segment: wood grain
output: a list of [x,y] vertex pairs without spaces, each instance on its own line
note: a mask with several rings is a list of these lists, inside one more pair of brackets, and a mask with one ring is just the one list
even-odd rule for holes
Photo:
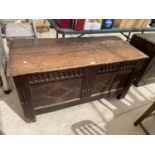
[[125,42],[121,39],[117,37],[113,37],[109,36],[110,37],[95,37],[83,38],[49,39],[28,39],[12,40],[10,43],[10,57],[8,70],[7,72],[9,76],[13,76],[24,75],[34,73],[38,73],[51,71],[82,67],[105,64],[120,62],[131,60],[136,60],[146,58],[146,55],[142,53],[138,50]]

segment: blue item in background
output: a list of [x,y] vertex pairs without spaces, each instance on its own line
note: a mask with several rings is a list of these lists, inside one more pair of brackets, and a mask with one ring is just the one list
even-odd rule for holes
[[109,29],[113,27],[114,19],[103,19],[101,27],[101,29]]

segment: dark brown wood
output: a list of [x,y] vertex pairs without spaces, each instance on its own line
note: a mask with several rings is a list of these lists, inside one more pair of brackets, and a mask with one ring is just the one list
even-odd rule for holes
[[147,54],[150,58],[151,59],[148,59],[141,69],[139,73],[139,75],[134,83],[137,86],[141,86],[147,84],[154,83],[155,81],[155,34],[153,33],[147,33],[145,34],[136,34],[132,37],[131,41],[131,45],[132,45],[143,52],[143,53]]
[[104,97],[105,98],[109,98],[109,97],[113,98],[117,98],[115,97],[123,92],[123,89],[117,89],[117,92],[116,90],[106,91],[97,95],[93,96],[85,97],[77,99],[71,101],[67,101],[63,103],[52,105],[52,104],[41,107],[35,107],[34,110],[36,114],[40,114],[48,112],[50,112],[58,110],[69,107],[76,105],[78,105],[89,102],[100,99]]
[[17,90],[19,97],[23,110],[25,116],[25,120],[28,122],[32,122],[36,121],[35,115],[32,105],[32,96],[30,91],[30,87],[29,83],[28,78],[27,76],[17,76],[19,77],[14,77],[14,81],[16,85]]
[[71,100],[80,98],[81,92],[80,94],[82,84],[82,80],[81,78],[77,78],[75,79],[65,80],[48,83],[41,84],[32,86],[31,88],[31,92],[33,97],[33,106],[35,107],[48,105],[53,104],[57,104],[62,102],[69,101]]
[[56,110],[67,107],[83,103],[104,97],[124,97],[134,80],[136,75],[135,72],[139,71],[141,62],[143,64],[148,57],[133,47],[117,37],[94,37],[90,38],[49,39],[17,40],[11,41],[10,52],[10,58],[8,74],[13,77],[23,109],[25,116],[28,121],[35,121],[35,114]]

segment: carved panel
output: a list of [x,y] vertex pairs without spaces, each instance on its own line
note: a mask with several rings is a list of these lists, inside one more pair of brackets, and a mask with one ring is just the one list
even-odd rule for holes
[[93,94],[102,93],[104,93],[106,91],[111,91],[111,88],[116,78],[117,74],[117,72],[109,72],[111,73],[98,74],[96,75],[94,88],[93,90]]
[[65,80],[61,81],[57,81],[49,83],[44,83],[40,85],[31,85],[31,91],[33,98],[33,106],[35,107],[49,105],[57,104],[68,101],[68,102],[75,99],[80,98],[81,89],[82,83],[82,78],[76,78],[74,79]]
[[125,88],[125,87],[127,83],[128,82],[129,82],[130,75],[131,75],[133,70],[132,69],[128,69],[126,70],[122,70],[118,72],[114,81],[111,87],[111,89],[114,89]]
[[83,76],[83,69],[76,69],[72,70],[68,70],[60,71],[48,72],[44,73],[32,74],[28,76],[29,80],[29,82],[31,85],[41,83],[43,83],[55,81],[69,79],[74,78],[78,78]]
[[96,75],[94,88],[93,89],[93,94],[95,94],[107,92],[107,94],[111,92],[110,91],[119,89],[124,88],[125,88],[125,85],[128,80],[133,69],[136,67],[137,63],[137,62],[132,61],[134,62],[126,62],[108,65],[103,65],[98,67],[97,75]]

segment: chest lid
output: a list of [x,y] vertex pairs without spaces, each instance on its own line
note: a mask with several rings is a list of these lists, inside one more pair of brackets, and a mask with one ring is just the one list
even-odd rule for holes
[[7,72],[9,76],[16,76],[34,73],[46,72],[60,70],[76,68],[97,65],[113,63],[127,61],[138,60],[147,58],[147,56],[118,37],[107,36],[109,37],[93,37],[85,38],[87,37],[79,38],[68,38],[54,39],[56,38],[50,39],[28,39],[12,40],[10,43],[9,64]]

